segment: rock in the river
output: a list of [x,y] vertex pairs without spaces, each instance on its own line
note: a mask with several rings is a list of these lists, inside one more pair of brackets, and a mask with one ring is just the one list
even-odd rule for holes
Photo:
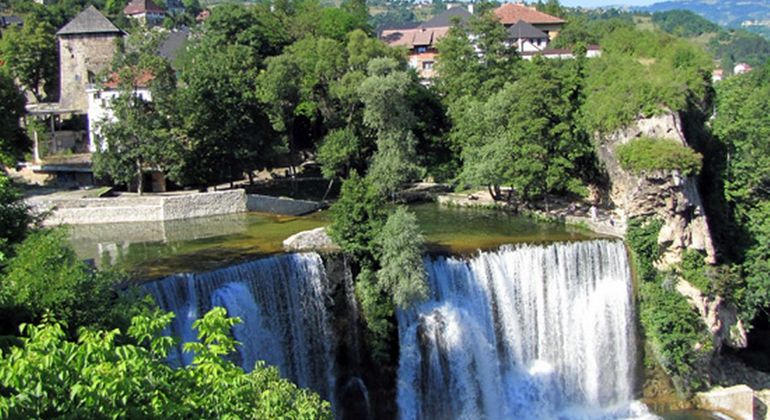
[[326,231],[326,227],[322,227],[314,229],[300,232],[291,236],[283,241],[283,247],[288,252],[321,251],[338,251],[339,247],[333,243]]
[[716,388],[709,391],[696,394],[695,401],[698,407],[702,409],[721,412],[737,419],[750,420],[754,419],[754,391],[749,387],[745,385],[738,385],[728,388]]

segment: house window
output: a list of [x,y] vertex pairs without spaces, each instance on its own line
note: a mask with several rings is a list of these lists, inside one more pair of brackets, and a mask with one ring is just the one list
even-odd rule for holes
[[417,53],[423,53],[427,52],[427,47],[417,47]]
[[422,64],[423,71],[424,70],[432,70],[434,65],[434,61],[424,61]]

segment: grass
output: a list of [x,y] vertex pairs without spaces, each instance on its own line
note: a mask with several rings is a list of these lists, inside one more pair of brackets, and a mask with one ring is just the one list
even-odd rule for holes
[[678,170],[685,176],[697,175],[702,167],[702,155],[689,148],[671,140],[648,138],[639,138],[628,143],[618,146],[617,151],[621,167],[626,170],[640,175],[652,171]]

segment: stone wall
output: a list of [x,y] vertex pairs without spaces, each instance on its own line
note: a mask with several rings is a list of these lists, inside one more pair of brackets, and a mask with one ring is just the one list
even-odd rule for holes
[[254,194],[247,194],[247,209],[251,211],[291,215],[304,215],[318,210],[323,207],[322,203],[313,201],[297,200],[288,198],[276,197]]
[[60,97],[59,102],[62,109],[70,109],[85,113],[89,110],[86,89],[89,83],[89,72],[92,77],[96,76],[110,66],[117,48],[117,43],[120,38],[115,34],[80,34],[78,35],[65,35],[59,36],[60,65]]
[[36,213],[49,213],[44,222],[47,225],[120,223],[131,222],[155,222],[246,212],[246,197],[243,190],[227,191],[204,193],[144,196],[124,196],[112,198],[44,199],[27,200]]

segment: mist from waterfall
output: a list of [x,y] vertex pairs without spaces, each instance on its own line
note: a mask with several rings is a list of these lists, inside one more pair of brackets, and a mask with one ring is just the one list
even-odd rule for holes
[[635,363],[636,359],[631,276],[625,248],[620,241],[597,240],[543,245],[505,246],[494,252],[482,252],[472,259],[447,258],[425,259],[433,298],[415,308],[398,313],[400,349],[397,400],[401,419],[504,419],[636,417],[646,415],[645,406],[633,402]]
[[304,388],[310,388],[328,400],[333,399],[334,379],[333,335],[327,306],[330,302],[329,289],[322,259],[315,252],[276,256],[236,265],[206,273],[174,275],[145,285],[162,309],[174,312],[176,316],[167,333],[180,338],[180,343],[170,356],[173,364],[186,365],[192,362],[193,354],[182,351],[182,343],[196,341],[197,333],[192,327],[192,323],[216,305],[226,308],[229,317],[238,316],[243,322],[233,328],[234,337],[242,344],[238,347],[237,362],[247,371],[251,371],[259,359],[278,367],[282,375]]

